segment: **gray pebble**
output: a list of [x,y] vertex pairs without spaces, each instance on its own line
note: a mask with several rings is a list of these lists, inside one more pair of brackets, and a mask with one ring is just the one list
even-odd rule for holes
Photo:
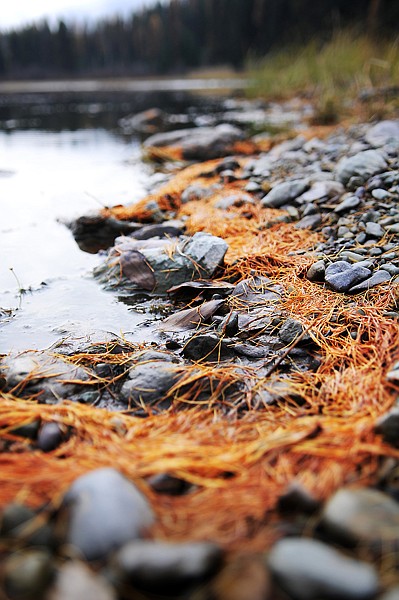
[[[303,325],[299,321],[292,319],[287,319],[280,329],[279,334],[280,339],[286,344],[288,345],[292,343],[302,334],[304,330]],[[310,336],[307,332],[301,340],[301,343],[304,344],[308,343],[312,340]]]
[[44,423],[41,428],[38,435],[37,444],[38,448],[44,452],[48,452],[53,450],[61,444],[63,440],[63,432],[59,424],[54,422],[52,423]]
[[369,278],[371,274],[370,270],[356,265],[351,266],[343,261],[339,261],[327,267],[326,271],[325,280],[334,291],[339,292],[346,292],[354,286],[362,281]]
[[320,260],[311,265],[307,272],[307,278],[311,281],[316,282],[320,282],[324,281],[325,271],[325,264],[323,260]]
[[338,598],[348,600],[364,600],[372,598],[377,592],[379,585],[377,573],[373,566],[363,562],[349,558],[328,545],[315,540],[303,538],[288,538],[280,541],[272,548],[268,558],[268,565],[281,587],[293,598],[297,600],[334,600]]
[[[128,373],[128,379],[122,386],[120,393],[120,399],[124,402],[129,405],[133,404],[138,405],[151,405],[161,400],[179,379],[179,367],[172,364],[167,360],[154,360],[147,362],[140,362],[131,368]],[[162,405],[165,407],[170,405],[170,401],[165,400]]]
[[261,203],[263,207],[270,207],[277,208],[289,203],[295,199],[309,188],[309,184],[308,180],[301,179],[299,180],[288,181],[275,185],[271,190],[263,199]]
[[361,201],[357,196],[351,195],[335,207],[334,212],[340,214],[344,213],[356,208],[360,205]]
[[371,222],[371,221],[366,223],[366,234],[370,237],[379,238],[377,239],[382,238],[385,234],[385,232],[383,228],[377,223]]
[[348,291],[353,294],[360,293],[368,290],[376,286],[386,282],[390,280],[391,276],[388,272],[383,269],[377,271],[369,278],[356,285],[352,286]]
[[356,177],[359,181],[353,182],[351,183],[361,184],[374,175],[382,172],[387,169],[387,164],[381,153],[376,150],[365,150],[367,151],[360,152],[352,156],[341,159],[338,164],[335,171],[336,177],[339,181],[345,185],[349,183],[352,178]]

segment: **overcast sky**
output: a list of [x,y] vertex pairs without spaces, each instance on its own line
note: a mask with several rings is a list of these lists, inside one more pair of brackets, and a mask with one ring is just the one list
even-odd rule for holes
[[0,14],[0,29],[3,30],[28,24],[45,18],[51,23],[61,18],[68,21],[73,20],[83,21],[88,20],[115,15],[116,13],[126,15],[144,6],[153,5],[156,0],[2,0]]

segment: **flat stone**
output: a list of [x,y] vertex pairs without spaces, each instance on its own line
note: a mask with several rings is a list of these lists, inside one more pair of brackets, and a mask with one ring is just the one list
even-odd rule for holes
[[372,190],[371,195],[372,193],[373,198],[378,199],[376,200],[382,201],[386,200],[392,197],[392,194],[391,194],[385,190],[380,188],[379,188]]
[[154,522],[153,512],[146,499],[136,486],[113,468],[100,468],[84,475],[75,480],[64,497],[63,504],[69,516],[67,539],[68,543],[75,547],[88,560],[95,560],[104,558],[111,552],[119,548],[128,542],[140,538]]
[[270,192],[261,201],[262,206],[277,208],[286,204],[288,204],[294,200],[309,188],[309,183],[307,179],[296,180],[283,182],[274,186]]
[[85,370],[46,352],[27,351],[19,354],[10,354],[1,361],[0,372],[4,375],[7,389],[12,389],[15,395],[23,397],[37,396],[38,400],[44,403],[57,403],[61,400],[69,398],[82,387],[71,381],[86,381],[90,378]]
[[352,195],[346,198],[334,208],[334,212],[338,214],[342,214],[351,210],[355,209],[360,205],[361,201],[357,196]]
[[[132,367],[128,373],[128,379],[122,386],[120,392],[120,399],[129,406],[133,404],[138,406],[147,405],[152,405],[162,400],[167,393],[175,384],[179,378],[179,367],[173,364],[169,361],[161,360],[150,360],[147,362],[140,362]],[[161,403],[163,408],[170,406],[171,400],[165,400]]]
[[370,128],[367,132],[365,136],[366,141],[372,146],[376,147],[381,147],[388,144],[393,143],[398,143],[399,135],[399,120],[384,120],[379,122]]
[[354,294],[363,292],[383,283],[385,283],[391,279],[391,274],[381,268],[380,270],[376,271],[372,276],[366,279],[362,282],[349,288],[349,293]]
[[366,234],[370,237],[379,238],[377,239],[382,238],[385,234],[385,232],[383,228],[377,223],[370,221],[366,223]]
[[328,535],[333,539],[349,545],[359,545],[376,553],[397,551],[399,546],[399,504],[385,494],[377,490],[369,488],[354,489],[348,488],[342,488],[331,497],[323,509],[321,517],[321,524]]
[[139,589],[155,593],[159,593],[167,591],[168,595],[181,592],[194,584],[204,583],[220,566],[222,552],[219,546],[209,542],[185,543],[169,543],[150,541],[130,542],[119,550],[114,558],[113,565],[122,580]]
[[57,574],[56,580],[45,600],[116,600],[117,596],[114,590],[105,578],[90,570],[84,563],[77,561],[71,561],[62,565]]
[[349,157],[345,157],[339,161],[335,171],[336,178],[344,185],[348,184],[352,177],[357,177],[363,183],[367,181],[373,175],[383,172],[387,167],[387,163],[379,151],[375,150],[366,150]]
[[[346,292],[357,284],[371,276],[370,270],[356,265],[350,265],[341,260],[327,267],[326,271],[325,280],[334,291],[339,292]],[[347,267],[344,266],[346,263]]]
[[334,600],[338,598],[348,600],[364,600],[373,598],[378,591],[379,583],[376,571],[371,565],[348,557],[325,544],[315,540],[303,538],[289,538],[279,541],[272,549],[268,558],[268,565],[280,585],[289,595],[297,600]]
[[313,230],[317,228],[321,225],[322,221],[321,215],[318,212],[317,214],[313,214],[311,215],[305,216],[299,221],[295,224],[296,229],[309,229]]
[[323,260],[319,260],[311,265],[307,272],[307,278],[311,281],[316,282],[320,282],[324,281],[325,271],[326,269],[325,264]]
[[306,191],[298,197],[298,201],[302,203],[312,202],[323,199],[327,199],[335,196],[339,196],[345,192],[344,186],[340,183],[336,181],[332,180],[327,180],[323,181],[317,181],[313,183],[308,191]]

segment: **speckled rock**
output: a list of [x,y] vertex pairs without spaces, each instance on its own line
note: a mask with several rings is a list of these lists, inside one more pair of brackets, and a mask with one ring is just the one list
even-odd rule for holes
[[348,488],[342,488],[335,493],[326,504],[321,515],[321,524],[328,535],[332,538],[351,545],[360,545],[377,553],[397,550],[399,546],[399,504],[385,494],[377,490],[369,488],[354,489]]
[[338,600],[364,600],[373,598],[379,589],[378,575],[372,565],[349,558],[327,545],[315,540],[302,538],[289,538],[278,542],[272,549],[268,558],[268,564],[273,574],[283,589],[295,600]]
[[78,478],[71,486],[64,498],[63,507],[68,509],[69,520],[67,536],[68,543],[75,548],[88,560],[94,560],[104,558],[112,551],[132,540],[140,538],[153,523],[154,519],[152,511],[146,499],[133,483],[124,477],[116,470],[112,468],[101,468],[90,472]]
[[352,177],[356,176],[362,181],[364,182],[372,176],[382,172],[387,168],[387,164],[381,153],[376,150],[365,150],[367,151],[360,152],[352,156],[341,159],[337,165],[335,173],[337,180],[346,185]]

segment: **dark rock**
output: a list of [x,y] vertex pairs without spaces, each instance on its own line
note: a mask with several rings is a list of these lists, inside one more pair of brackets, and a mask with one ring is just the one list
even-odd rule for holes
[[284,290],[281,286],[273,282],[267,277],[254,276],[250,278],[243,280],[236,285],[231,295],[239,300],[241,305],[246,306],[261,304],[280,301]]
[[338,180],[346,186],[354,176],[359,179],[360,185],[368,180],[373,175],[383,172],[387,168],[387,164],[381,153],[375,150],[365,150],[367,151],[360,152],[352,156],[341,159],[337,165],[335,173]]
[[110,248],[118,236],[127,235],[141,228],[141,224],[127,222],[118,220],[112,217],[107,218],[97,214],[80,217],[71,223],[69,225],[76,242],[81,250],[90,253],[95,253]]
[[29,439],[36,440],[38,432],[40,427],[41,422],[39,419],[27,424],[14,428],[9,432],[15,435]]
[[344,261],[338,261],[326,267],[325,280],[334,291],[339,292],[346,292],[357,284],[369,278],[371,274],[370,270],[356,265],[351,265]]
[[312,514],[320,508],[320,503],[299,481],[293,480],[287,487],[279,498],[278,501],[277,506],[281,513],[299,513]]
[[244,138],[241,130],[234,126],[226,124],[222,124],[214,127],[190,128],[153,135],[145,141],[144,147],[148,149],[152,147],[159,148],[170,146],[181,146],[183,158],[187,160],[208,160],[221,157],[234,151],[234,143]]
[[321,225],[322,221],[321,215],[318,213],[314,214],[313,214],[306,216],[304,216],[301,220],[296,223],[295,227],[298,229],[309,229],[313,230],[318,228]]
[[399,504],[383,493],[377,490],[369,488],[353,489],[344,487],[334,494],[324,507],[321,517],[321,523],[324,531],[333,539],[349,545],[359,545],[376,553],[397,551],[399,546]]
[[281,587],[293,598],[297,600],[334,600],[338,599],[347,600],[365,600],[373,598],[377,592],[379,587],[378,577],[374,567],[366,563],[347,557],[333,548],[316,540],[301,538],[290,538],[279,541],[272,549],[268,558],[268,565]]
[[120,393],[120,399],[129,406],[134,405],[142,406],[145,405],[152,405],[162,401],[162,409],[170,406],[172,400],[165,400],[164,397],[177,382],[180,376],[180,371],[178,366],[164,360],[149,360],[145,362],[140,362],[129,369],[128,375],[128,379],[122,386]]
[[[280,329],[279,334],[280,339],[287,345],[289,345],[294,342],[299,336],[303,334],[304,330],[303,326],[300,322],[293,319],[287,319]],[[307,332],[300,341],[299,344],[307,344],[313,340]]]
[[64,433],[61,427],[58,423],[53,423],[49,422],[43,424],[40,430],[38,435],[37,444],[38,448],[44,452],[48,452],[53,450],[59,446],[63,441],[64,437]]
[[275,185],[269,193],[265,196],[261,202],[262,206],[269,207],[278,208],[293,201],[294,200],[309,188],[309,181],[305,179],[288,181]]
[[36,512],[22,504],[16,503],[6,505],[1,516],[0,533],[2,537],[20,540],[32,546],[40,546],[51,547],[55,545],[56,541],[50,525],[46,523],[42,523],[40,519],[38,521]]
[[184,357],[196,362],[204,360],[211,362],[217,362],[227,358],[231,358],[234,354],[232,349],[225,340],[213,334],[206,334],[198,335],[198,334],[191,337],[184,347],[183,352]]
[[173,238],[177,238],[183,235],[182,229],[171,225],[167,223],[163,224],[156,224],[146,225],[135,231],[131,235],[134,239],[141,240],[152,239],[150,238],[156,237],[163,238],[168,237]]
[[55,582],[45,600],[116,600],[116,593],[105,578],[89,569],[84,563],[75,560],[64,563],[58,571]]
[[17,354],[9,354],[2,362],[0,368],[4,374],[6,381],[7,389],[12,389],[15,395],[23,397],[37,396],[39,401],[45,403],[57,403],[63,399],[70,399],[80,388],[79,384],[70,382],[77,381],[87,381],[89,378],[85,370],[59,358],[55,358],[51,353],[30,351]]
[[326,266],[323,260],[320,260],[316,262],[308,269],[307,274],[307,278],[311,281],[316,282],[320,282],[324,281],[325,273]]
[[252,345],[247,343],[245,344],[234,344],[233,348],[235,353],[240,356],[244,356],[252,360],[257,360],[266,358],[270,354],[270,350],[268,347],[264,347],[257,345]]
[[350,288],[349,288],[348,292],[352,294],[360,293],[368,290],[380,284],[385,283],[391,279],[391,275],[383,269],[379,269],[381,270],[376,271],[373,275],[362,282]]
[[112,468],[101,468],[90,472],[78,478],[71,486],[64,498],[63,507],[68,510],[69,520],[67,536],[68,542],[73,546],[88,560],[103,559],[111,552],[130,541],[141,537],[149,527],[153,524],[154,518],[152,511],[146,499],[136,487],[116,470]]
[[5,559],[3,567],[3,576],[4,586],[8,597],[12,600],[32,600],[42,598],[45,591],[51,582],[54,574],[54,567],[50,553],[44,550],[38,549],[29,549],[17,552],[10,555]]
[[126,545],[118,551],[114,559],[114,567],[119,574],[122,582],[128,582],[134,587],[154,593],[166,593],[172,596],[183,591],[196,584],[204,583],[208,578],[216,572],[220,565],[222,556],[221,550],[216,544],[205,542],[175,544],[147,541],[145,542],[133,542]]
[[399,447],[399,407],[393,407],[389,412],[381,417],[377,422],[375,428],[376,433],[380,434],[385,442],[394,446]]
[[204,303],[199,306],[179,311],[171,315],[161,322],[159,329],[163,331],[186,331],[192,329],[196,329],[201,325],[210,320],[224,303],[224,299],[214,299]]
[[155,492],[159,494],[163,494],[173,496],[180,496],[186,494],[192,487],[192,485],[186,481],[180,478],[174,476],[167,473],[160,473],[149,478],[147,482]]
[[238,333],[239,329],[239,316],[237,312],[234,311],[225,316],[218,329],[226,336],[229,337],[233,337]]

